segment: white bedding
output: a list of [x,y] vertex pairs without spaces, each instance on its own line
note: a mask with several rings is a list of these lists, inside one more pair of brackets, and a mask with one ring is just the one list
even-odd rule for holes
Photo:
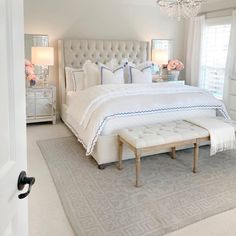
[[[223,103],[204,90],[198,88],[176,84],[162,83],[158,83],[154,84],[148,84],[142,85],[138,84],[110,85],[102,85],[89,88],[72,97],[74,101],[69,104],[67,111],[68,116],[73,123],[73,129],[77,132],[78,139],[84,146],[86,149],[86,154],[90,155],[96,143],[98,137],[104,129],[109,120],[121,120],[125,121],[126,118],[142,121],[142,117],[146,118],[152,116],[151,122],[158,114],[163,113],[174,114],[180,112],[192,111],[215,110],[217,111],[219,115],[229,118],[227,112]],[[130,125],[129,121],[126,127]]]
[[79,92],[72,91],[68,91],[67,93],[66,91],[66,105],[69,107],[73,102],[75,98],[75,96],[76,98]]

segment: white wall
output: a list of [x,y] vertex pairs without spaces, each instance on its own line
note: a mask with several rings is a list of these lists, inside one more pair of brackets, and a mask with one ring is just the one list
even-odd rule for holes
[[[75,38],[98,39],[128,39],[145,40],[149,41],[156,38],[163,39],[169,38],[175,40],[175,56],[182,60],[183,54],[184,24],[170,19],[161,13],[155,1],[145,0],[146,1],[134,0],[136,1],[128,0],[124,1],[110,0],[40,0],[25,0],[25,33],[36,34],[45,34],[49,35],[50,45],[57,47],[57,40],[63,38]],[[57,85],[57,65],[55,65],[51,74],[51,82]]]

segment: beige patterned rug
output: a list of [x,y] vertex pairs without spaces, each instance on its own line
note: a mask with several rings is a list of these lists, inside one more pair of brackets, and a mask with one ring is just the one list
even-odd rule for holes
[[119,172],[114,165],[109,166],[104,170],[99,170],[92,158],[85,157],[85,151],[74,137],[56,139],[40,141],[38,143],[42,153],[47,163],[66,213],[71,224],[77,236],[137,236],[142,235],[155,236],[162,235],[216,214],[236,207],[236,151],[219,154],[213,157],[209,157],[209,150],[206,146],[200,150],[199,171],[196,175],[191,172],[192,159],[193,155],[192,150],[177,152],[177,160],[172,160],[166,153],[142,159],[142,178],[144,185],[140,188],[134,188],[134,160],[124,162],[124,170]]

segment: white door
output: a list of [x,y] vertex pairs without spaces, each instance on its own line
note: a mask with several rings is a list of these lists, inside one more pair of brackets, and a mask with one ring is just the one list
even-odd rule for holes
[[26,170],[26,138],[25,115],[25,95],[24,72],[24,49],[23,4],[23,0],[0,0],[0,236],[27,236],[28,232],[27,199],[20,200],[18,196],[20,192],[17,188],[17,182],[19,174],[22,170]]

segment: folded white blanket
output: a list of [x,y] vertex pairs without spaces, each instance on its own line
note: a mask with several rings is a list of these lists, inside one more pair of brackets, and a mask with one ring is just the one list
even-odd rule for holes
[[211,142],[211,146],[210,155],[214,155],[218,152],[234,149],[236,148],[235,133],[235,128],[230,124],[223,121],[225,120],[220,120],[220,119],[201,117],[203,118],[195,118],[187,119],[185,120],[199,126],[208,130],[210,135]]

